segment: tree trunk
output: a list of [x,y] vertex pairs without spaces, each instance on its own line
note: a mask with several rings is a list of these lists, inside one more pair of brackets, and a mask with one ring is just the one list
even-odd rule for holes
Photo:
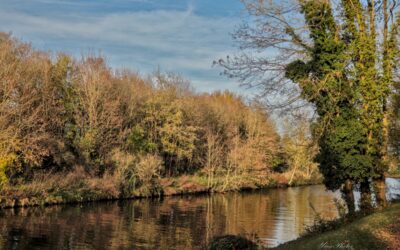
[[288,183],[289,186],[291,186],[294,176],[295,172],[297,168],[297,165],[299,164],[295,163],[294,166],[293,171],[291,175],[291,177]]
[[342,194],[345,201],[347,205],[348,211],[349,214],[353,214],[355,211],[355,203],[353,191],[353,184],[351,180],[349,179],[347,180],[346,180],[342,190]]
[[376,196],[377,204],[380,207],[385,207],[387,206],[386,193],[386,187],[385,178],[383,177],[375,180],[374,181],[374,187]]
[[360,204],[360,208],[362,211],[366,211],[372,209],[371,193],[370,184],[370,183],[367,177],[365,180],[360,183],[360,189],[361,197]]

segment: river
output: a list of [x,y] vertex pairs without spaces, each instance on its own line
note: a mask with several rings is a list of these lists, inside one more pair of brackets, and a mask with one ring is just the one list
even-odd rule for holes
[[[296,238],[304,232],[306,227],[312,225],[318,215],[325,219],[332,219],[338,216],[334,199],[340,197],[339,193],[328,192],[322,185],[309,186],[262,190],[247,192],[206,195],[178,196],[153,199],[145,199],[52,206],[43,208],[38,207],[0,210],[0,249],[204,249],[213,236],[228,234],[243,235],[271,247]],[[388,185],[392,189],[387,193],[389,198],[398,197],[400,190],[400,180],[390,179]]]

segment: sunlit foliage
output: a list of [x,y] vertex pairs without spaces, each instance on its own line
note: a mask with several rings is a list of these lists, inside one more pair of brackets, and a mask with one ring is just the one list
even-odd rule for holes
[[149,77],[143,77],[126,70],[115,71],[110,68],[102,57],[90,55],[78,60],[64,54],[54,55],[33,49],[28,45],[2,33],[0,43],[0,185],[10,185],[28,183],[37,176],[78,171],[75,176],[106,178],[118,183],[121,195],[129,196],[142,193],[149,194],[158,190],[160,178],[196,173],[207,176],[210,189],[215,176],[224,176],[223,190],[241,176],[261,171],[266,174],[272,171],[272,164],[279,154],[279,137],[265,110],[259,103],[246,101],[241,97],[227,91],[209,94],[193,92],[188,81],[177,75],[157,72]]

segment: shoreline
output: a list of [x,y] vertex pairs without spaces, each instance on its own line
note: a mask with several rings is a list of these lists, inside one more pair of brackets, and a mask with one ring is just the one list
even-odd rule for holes
[[400,222],[400,202],[392,202],[388,207],[381,210],[376,210],[371,213],[346,223],[341,224],[338,228],[320,232],[313,232],[304,235],[294,240],[284,243],[272,248],[265,248],[269,249],[283,250],[288,249],[398,249],[400,246],[400,236],[398,226],[398,222]]
[[117,201],[130,200],[165,197],[178,196],[203,195],[230,193],[233,192],[246,192],[251,191],[273,189],[294,187],[318,185],[323,183],[309,180],[303,183],[296,183],[292,185],[288,185],[287,183],[274,183],[264,186],[251,187],[247,186],[242,187],[239,189],[229,189],[222,191],[218,191],[207,188],[203,188],[187,189],[183,190],[179,188],[172,190],[168,189],[168,187],[164,187],[163,192],[158,194],[146,195],[136,195],[124,197],[98,197],[100,198],[83,197],[80,199],[75,199],[69,200],[59,196],[57,197],[48,197],[44,198],[34,197],[18,197],[8,198],[0,196],[0,210],[7,209],[25,208],[34,207],[45,207],[57,205],[80,204],[96,202]]
[[[215,189],[200,185],[189,178],[197,179],[197,176],[183,176],[185,177],[165,178],[161,179],[162,185],[160,193],[138,193],[131,196],[116,196],[105,193],[97,192],[96,194],[96,190],[88,190],[91,191],[79,196],[70,197],[68,198],[50,192],[47,196],[23,195],[16,195],[17,191],[10,195],[13,197],[0,196],[0,210],[5,209],[36,207],[44,207],[56,205],[79,204],[95,202],[116,201],[163,197],[174,196],[183,196],[235,192],[242,192],[260,190],[295,187],[306,186],[319,185],[323,184],[321,180],[312,180],[311,178],[308,180],[294,181],[291,186],[286,182],[278,182],[274,179],[269,179],[268,183],[255,182],[250,185],[245,185],[238,188],[231,188],[224,190]],[[63,192],[69,192],[73,193],[75,191],[72,187],[69,189],[63,190]],[[182,182],[179,186],[174,186],[178,181]],[[395,176],[388,176],[385,178],[398,178]]]
[[278,245],[274,247],[265,246],[260,242],[254,241],[240,235],[224,235],[215,237],[211,242],[208,249],[212,250],[231,249],[254,249],[265,250],[269,249],[282,250],[302,249],[306,250],[313,249],[400,249],[400,231],[398,224],[400,221],[400,201],[394,201],[387,207],[383,209],[375,209],[365,214],[361,213],[355,214],[350,217],[345,217],[335,220],[321,222],[324,224],[316,224],[307,232],[298,238]]

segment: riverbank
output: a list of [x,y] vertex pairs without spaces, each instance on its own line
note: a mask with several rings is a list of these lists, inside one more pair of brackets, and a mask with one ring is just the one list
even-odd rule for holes
[[309,250],[314,249],[400,249],[400,203],[396,203],[383,210],[374,212],[374,213],[364,217],[349,224],[344,225],[337,229],[319,234],[312,234],[304,236],[296,240],[285,243],[273,249],[279,250],[294,249],[305,249]]
[[88,177],[79,172],[73,172],[65,175],[47,175],[30,182],[19,185],[9,186],[3,189],[0,195],[0,209],[33,206],[44,206],[60,204],[89,202],[109,200],[130,199],[149,197],[207,193],[216,193],[267,188],[271,188],[317,184],[321,183],[322,179],[313,177],[307,178],[301,175],[296,175],[289,186],[290,173],[284,173],[252,174],[236,176],[230,176],[228,180],[226,176],[215,177],[211,180],[205,175],[187,175],[176,177],[160,178],[156,184],[150,187],[146,186],[133,190],[130,195],[125,195],[119,188],[116,181],[108,175],[101,178]]

